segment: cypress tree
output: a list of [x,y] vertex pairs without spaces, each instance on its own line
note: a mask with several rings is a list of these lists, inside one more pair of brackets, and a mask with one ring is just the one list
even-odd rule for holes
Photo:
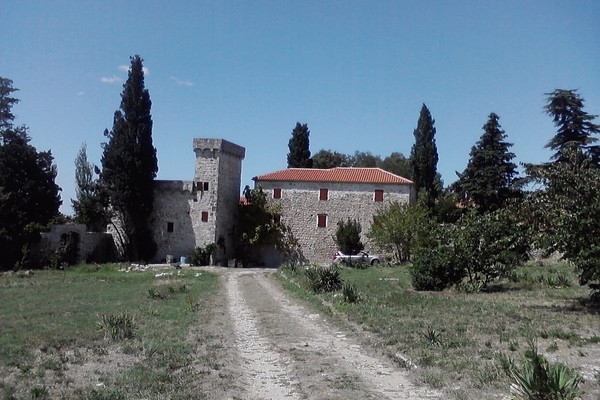
[[308,128],[307,124],[301,124],[297,122],[295,127],[292,132],[292,136],[289,141],[289,152],[287,156],[288,164],[288,168],[312,168],[313,163],[309,147],[310,144],[309,139],[310,132]]
[[109,141],[103,144],[101,183],[109,199],[109,203],[117,219],[122,237],[122,251],[125,258],[131,260],[150,260],[157,249],[149,227],[149,217],[153,207],[153,187],[158,168],[156,150],[153,145],[152,134],[151,99],[144,83],[143,60],[137,55],[131,58],[131,67],[121,95],[120,110],[115,112],[112,130],[103,132]]
[[518,195],[518,191],[514,187],[517,180],[517,165],[511,161],[516,156],[509,150],[512,144],[505,141],[507,135],[499,123],[499,115],[491,113],[487,122],[483,127],[484,132],[477,143],[472,147],[469,160],[466,169],[460,174],[456,174],[460,177],[457,186],[461,197],[466,204],[474,203],[481,212],[493,211],[504,206],[507,200]]
[[434,126],[435,122],[427,106],[423,104],[420,112],[417,127],[414,131],[415,142],[412,147],[410,157],[413,173],[412,177],[418,194],[430,210],[434,207],[435,200],[438,196],[438,189],[436,183],[438,156],[435,138],[436,130]]

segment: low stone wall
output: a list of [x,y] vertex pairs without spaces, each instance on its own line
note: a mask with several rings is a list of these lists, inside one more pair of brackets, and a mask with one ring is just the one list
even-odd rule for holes
[[60,244],[62,235],[68,232],[73,232],[77,233],[79,237],[78,262],[82,263],[95,262],[103,263],[115,260],[115,249],[112,235],[108,233],[87,232],[86,226],[82,224],[62,224],[52,226],[49,232],[42,232],[40,241],[35,252],[40,259],[46,254],[56,251]]

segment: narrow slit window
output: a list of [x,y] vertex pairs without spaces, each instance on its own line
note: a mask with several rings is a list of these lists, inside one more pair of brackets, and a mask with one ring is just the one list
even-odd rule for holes
[[274,223],[279,224],[281,223],[281,215],[279,214],[275,214],[274,213],[273,218]]
[[273,198],[276,199],[280,199],[281,197],[281,188],[274,188],[273,191]]
[[328,200],[328,189],[324,188],[322,188],[320,189],[319,200],[324,201]]
[[172,222],[167,222],[167,232],[170,233],[174,232],[174,223]]
[[383,200],[384,191],[382,190],[375,190],[375,194],[374,199],[375,202],[382,202]]
[[208,213],[207,211],[203,211],[201,214],[201,221],[204,222],[208,222]]
[[203,182],[203,189],[204,191],[208,191],[209,189],[209,182]]
[[320,228],[325,228],[327,225],[327,214],[318,214],[317,222],[317,226]]

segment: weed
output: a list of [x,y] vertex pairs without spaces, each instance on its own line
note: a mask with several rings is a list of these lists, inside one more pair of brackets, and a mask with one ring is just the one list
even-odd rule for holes
[[200,302],[196,301],[191,297],[188,297],[188,303],[186,309],[186,311],[191,312],[197,312],[199,308],[200,304]]
[[434,346],[440,346],[441,344],[441,333],[438,331],[430,327],[428,327],[424,333],[423,331],[423,338],[430,344]]
[[315,293],[320,292],[330,292],[338,290],[342,287],[342,282],[339,269],[334,266],[327,268],[315,265],[306,268],[305,275],[309,286]]
[[92,388],[85,391],[82,395],[82,400],[125,400],[126,398],[125,394],[121,390],[115,389],[100,389]]
[[162,300],[166,299],[167,296],[165,294],[154,288],[150,288],[149,290],[148,288],[148,297],[152,299],[157,299]]
[[355,303],[360,301],[361,300],[360,295],[357,290],[356,287],[351,284],[347,283],[344,283],[342,290],[344,301],[348,303]]
[[553,342],[553,343],[548,346],[546,350],[549,352],[554,352],[558,351],[558,345],[556,341]]
[[105,338],[109,338],[113,340],[132,339],[134,336],[134,332],[136,328],[136,325],[132,316],[126,313],[116,315],[109,315],[105,314],[98,316],[99,320],[97,323],[97,331],[103,332]]
[[512,352],[516,351],[519,347],[519,345],[518,341],[510,341],[508,347],[508,349]]
[[30,397],[32,400],[37,399],[49,399],[49,392],[46,386],[36,386],[30,390]]

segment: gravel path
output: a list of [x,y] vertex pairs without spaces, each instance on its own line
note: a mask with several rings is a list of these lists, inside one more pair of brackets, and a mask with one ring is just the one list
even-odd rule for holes
[[230,315],[235,334],[235,343],[239,354],[243,380],[247,398],[260,399],[424,399],[438,398],[439,394],[414,385],[408,379],[406,373],[385,360],[375,356],[346,333],[335,328],[317,314],[312,314],[281,290],[269,277],[271,271],[259,270],[224,270]]

